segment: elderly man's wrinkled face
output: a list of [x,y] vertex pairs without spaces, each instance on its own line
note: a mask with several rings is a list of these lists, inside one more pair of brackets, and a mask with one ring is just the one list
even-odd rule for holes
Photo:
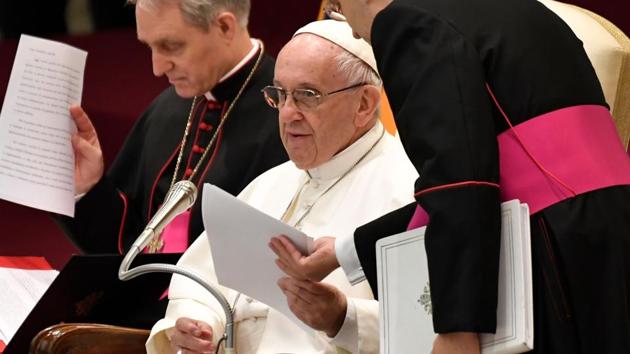
[[[307,108],[296,104],[291,94],[279,108],[279,119],[281,138],[291,160],[301,169],[314,168],[329,160],[338,152],[350,145],[356,137],[355,114],[360,104],[361,92],[360,87],[324,97],[314,108]],[[274,85],[290,92],[296,89],[308,89],[322,93],[332,92],[356,84],[347,81],[339,72],[335,57],[342,49],[331,42],[311,34],[301,34],[292,39],[279,53],[275,68]]]
[[176,2],[165,2],[153,8],[148,8],[140,5],[136,6],[137,35],[139,40],[149,46],[152,56],[153,74],[159,77],[165,74],[179,96],[187,98],[202,94],[214,87],[219,80],[221,73],[226,70],[227,62],[224,41],[219,38],[219,28],[214,24],[206,31],[185,21]]

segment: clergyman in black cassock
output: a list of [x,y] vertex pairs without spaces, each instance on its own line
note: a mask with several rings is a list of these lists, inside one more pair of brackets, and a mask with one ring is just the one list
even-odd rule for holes
[[[138,236],[162,203],[171,184],[188,120],[190,127],[175,180],[188,179],[198,165],[197,172],[193,179],[199,188],[205,182],[213,184],[235,195],[258,175],[288,159],[280,139],[276,112],[265,103],[261,90],[273,80],[274,60],[265,54],[262,42],[251,39],[242,25],[232,22],[227,30],[219,26],[234,20],[235,15],[226,10],[218,13],[208,25],[207,31],[187,22],[176,2],[161,4],[154,9],[141,2],[136,6],[139,38],[147,43],[153,50],[154,74],[168,76],[173,85],[158,96],[135,124],[109,171],[77,202],[75,219],[63,218],[61,224],[65,231],[79,248],[85,253],[124,253]],[[199,197],[191,211],[187,229],[188,241],[180,252],[203,231]],[[231,41],[231,45],[217,44],[181,43],[191,37],[192,33],[204,40]],[[166,42],[170,46],[187,46],[174,54],[161,47]],[[215,51],[223,49],[227,51],[239,46],[245,48],[237,54],[222,54]],[[199,52],[188,62],[182,65],[180,57],[194,51]],[[190,33],[173,33],[175,25]],[[208,147],[211,138],[216,133],[216,141]],[[187,73],[188,82],[182,82],[181,77]],[[234,6],[247,1],[230,1]],[[192,96],[197,96],[196,103],[192,108]],[[211,75],[216,76],[217,83],[212,83]],[[228,31],[226,37],[221,37],[223,30]],[[226,122],[219,130],[220,121]],[[191,86],[200,81],[199,87]]]
[[[122,149],[107,173],[102,172],[102,157],[96,133],[87,116],[80,107],[71,107],[70,112],[78,127],[78,134],[72,136],[76,159],[75,178],[77,193],[85,193],[75,207],[75,219],[56,217],[74,243],[85,253],[125,253],[161,205],[173,181],[190,179],[200,188],[204,182],[211,183],[235,195],[259,174],[287,160],[287,156],[280,139],[277,112],[267,105],[261,92],[262,88],[272,82],[274,62],[265,52],[263,43],[250,37],[246,27],[249,8],[248,0],[227,0],[217,5],[214,0],[152,2],[146,0],[130,1],[135,4],[138,39],[151,49],[153,71],[156,76],[167,76],[172,86],[157,97],[135,124]],[[203,230],[200,196],[191,209],[177,216],[159,236],[160,242],[152,243],[149,251],[173,253],[183,252]],[[149,327],[164,313],[166,302],[145,298],[146,305],[134,313],[119,313],[120,318],[134,318],[132,323]],[[186,1],[188,6],[179,6]]]
[[[77,203],[75,219],[65,223],[66,231],[81,250],[88,253],[117,253],[126,251],[141,232],[162,202],[170,184],[192,100],[180,98],[172,87],[160,94],[139,119],[108,172],[91,191]],[[212,183],[236,196],[249,182],[263,172],[287,159],[285,151],[280,140],[276,113],[268,108],[259,90],[272,81],[274,60],[266,56],[220,132],[209,158],[201,166],[198,187],[203,183]],[[209,103],[204,97],[198,101],[190,135],[198,139],[189,138],[185,148],[177,180],[190,171],[206,146],[219,123],[221,114],[230,103],[254,64],[255,56],[247,65],[232,77],[216,86],[211,92],[218,101]],[[190,243],[203,231],[200,197],[192,209],[188,234]]]
[[[579,40],[562,20],[537,1],[509,0],[397,0],[386,4],[367,28],[403,144],[420,175],[415,187],[417,203],[429,215],[426,236],[434,326],[436,333],[465,332],[495,332],[501,193],[515,181],[503,178],[510,160],[500,159],[498,137],[509,130],[508,121],[517,129],[530,124],[559,121],[561,129],[535,129],[533,133],[546,135],[545,142],[563,148],[548,156],[534,155],[532,160],[544,167],[558,163],[568,169],[566,176],[558,177],[555,169],[545,172],[546,179],[568,197],[543,205],[531,215],[531,230],[534,283],[534,353],[630,353],[630,262],[630,184],[628,180],[628,157],[617,138],[598,140],[576,127],[579,121],[591,119],[594,125],[612,124],[599,82]],[[377,239],[405,230],[414,211],[414,204],[360,227],[355,233],[355,244],[362,267],[376,295],[375,243]],[[578,145],[605,152],[591,160],[605,160],[615,155],[620,163],[617,167],[591,169],[592,164],[578,156]],[[343,0],[338,2],[351,25],[369,23],[358,8],[360,0]],[[590,181],[590,190],[573,187],[581,177]],[[599,176],[614,176],[612,183],[604,183]],[[572,146],[576,139],[565,138],[566,134],[584,139]],[[530,142],[525,147],[533,150],[538,146]]]

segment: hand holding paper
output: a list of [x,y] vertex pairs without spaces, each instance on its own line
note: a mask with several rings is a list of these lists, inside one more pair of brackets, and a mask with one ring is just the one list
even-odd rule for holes
[[72,135],[72,145],[75,155],[75,184],[76,194],[86,193],[100,180],[104,173],[104,161],[100,144],[95,128],[84,110],[79,106],[74,105],[70,107],[70,113],[77,127],[77,132]]
[[303,328],[308,328],[303,322],[296,318],[289,308],[285,296],[277,284],[278,280],[284,276],[282,272],[274,263],[276,255],[267,247],[271,237],[278,235],[286,235],[298,249],[305,253],[313,249],[313,239],[298,230],[287,225],[278,220],[267,215],[239,200],[214,185],[204,184],[202,207],[204,224],[212,251],[212,256],[218,281],[222,285],[243,293],[275,309],[289,318],[293,319],[295,323]]
[[64,44],[29,36],[22,35],[16,55],[0,117],[0,198],[25,205],[70,216],[74,215],[75,194],[74,175],[75,162],[71,142],[71,137],[76,128],[70,117],[68,110],[69,105],[80,103],[82,90],[84,69],[87,53]]
[[332,237],[321,237],[315,240],[313,244],[313,252],[310,254],[305,254],[299,251],[291,241],[284,234],[271,239],[269,246],[279,258],[275,262],[281,270],[288,275],[297,279],[305,280],[320,281],[334,270],[339,267],[335,252],[335,239]]

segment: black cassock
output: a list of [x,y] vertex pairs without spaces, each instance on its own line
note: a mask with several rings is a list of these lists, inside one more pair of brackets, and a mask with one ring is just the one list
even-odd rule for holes
[[[170,185],[188,117],[191,110],[192,99],[182,99],[171,86],[158,96],[136,123],[113,164],[101,181],[77,203],[75,219],[63,218],[61,223],[65,231],[79,248],[86,253],[122,253],[128,249],[161,204]],[[263,56],[261,63],[224,124],[194,180],[199,188],[205,182],[214,184],[234,195],[238,194],[248,183],[263,172],[287,160],[287,156],[279,136],[277,112],[265,103],[261,89],[273,81],[274,60],[267,56]],[[232,101],[250,73],[259,54],[257,54],[237,72],[214,87],[211,92],[217,102],[209,102],[203,97],[197,101],[190,131],[178,173],[177,181],[194,168]],[[201,215],[201,190],[192,210],[188,231],[189,244],[204,230]]]
[[[430,218],[425,239],[428,258],[432,297],[434,329],[439,333],[460,331],[491,332],[495,331],[500,221],[499,170],[497,136],[509,127],[490,98],[485,82],[491,89],[514,126],[548,112],[580,105],[606,105],[600,85],[580,42],[564,22],[540,3],[533,0],[396,0],[377,15],[372,26],[372,44],[404,147],[420,174],[415,186],[417,203],[425,209]],[[531,216],[535,310],[534,337],[535,353],[630,353],[630,202],[630,186],[618,185],[581,194],[547,207]],[[410,205],[359,228],[355,233],[355,243],[363,269],[376,295],[375,241],[379,238],[405,230],[415,208]]]

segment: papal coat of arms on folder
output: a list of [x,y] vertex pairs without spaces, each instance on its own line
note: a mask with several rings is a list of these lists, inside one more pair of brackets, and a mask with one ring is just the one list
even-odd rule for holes
[[[378,278],[378,293],[380,301],[380,353],[385,354],[416,353],[430,353],[435,335],[432,322],[430,289],[424,240],[426,226],[381,239],[376,243]],[[529,217],[528,207],[517,200],[512,200],[501,204],[502,219],[497,323],[496,334],[485,334],[481,336],[482,354],[502,354],[527,352],[533,348],[533,306]]]

